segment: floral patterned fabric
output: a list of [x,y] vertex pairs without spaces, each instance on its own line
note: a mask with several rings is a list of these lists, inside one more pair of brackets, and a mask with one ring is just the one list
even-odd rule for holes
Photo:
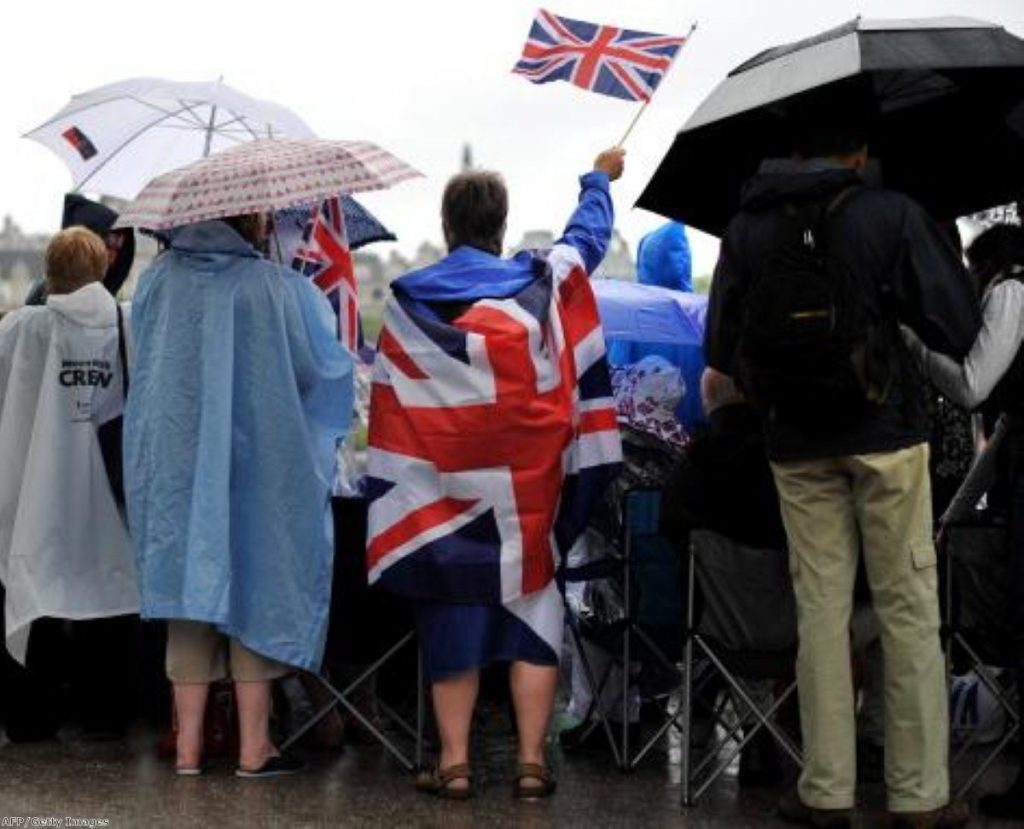
[[689,437],[675,414],[676,407],[687,391],[679,369],[662,357],[650,356],[642,359],[635,364],[613,369],[611,378],[619,423],[666,442],[676,450],[688,444]]

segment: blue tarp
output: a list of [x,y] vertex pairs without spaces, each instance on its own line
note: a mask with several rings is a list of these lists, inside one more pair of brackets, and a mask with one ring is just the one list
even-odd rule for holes
[[708,297],[659,287],[612,279],[592,281],[602,319],[606,339],[643,343],[685,346],[701,346],[703,342]]

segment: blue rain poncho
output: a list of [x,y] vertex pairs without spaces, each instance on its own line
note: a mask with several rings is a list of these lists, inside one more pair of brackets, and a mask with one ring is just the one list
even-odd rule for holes
[[326,298],[302,276],[266,261],[226,223],[212,220],[174,230],[169,247],[141,276],[133,305],[134,367],[125,419],[125,478],[129,525],[137,553],[143,617],[205,621],[260,654],[294,666],[315,671],[321,662],[328,618],[333,552],[328,517],[336,444],[347,432],[352,414],[352,364],[336,337],[332,312]]
[[[632,365],[649,356],[663,357],[681,370],[686,389],[684,396],[677,407],[676,415],[691,432],[696,425],[704,420],[700,397],[700,379],[705,365],[702,344],[667,344],[663,342],[651,343],[637,339],[609,341],[608,350],[609,362],[615,366]],[[669,222],[642,238],[637,253],[637,281],[643,285],[651,285],[688,293],[692,291],[692,269],[691,252],[684,225],[677,222]]]

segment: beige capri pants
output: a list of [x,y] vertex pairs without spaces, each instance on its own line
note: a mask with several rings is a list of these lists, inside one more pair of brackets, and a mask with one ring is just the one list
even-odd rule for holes
[[236,639],[225,636],[208,623],[186,620],[169,620],[166,659],[166,672],[172,683],[187,684],[206,684],[230,678],[236,682],[267,682],[281,677],[293,671],[288,666],[253,652]]

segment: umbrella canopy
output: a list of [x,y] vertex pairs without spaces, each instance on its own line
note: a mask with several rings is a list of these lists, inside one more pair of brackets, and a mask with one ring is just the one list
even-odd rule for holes
[[297,115],[281,105],[252,98],[220,82],[177,82],[154,78],[135,78],[114,83],[74,96],[62,110],[25,135],[54,151],[71,170],[75,190],[87,190],[125,199],[134,198],[146,183],[156,176],[210,154],[258,138],[312,138],[315,134]]
[[591,282],[597,301],[605,337],[610,340],[690,346],[703,344],[707,303],[707,297],[652,285],[646,285],[614,279],[596,279]]
[[[384,241],[396,241],[397,236],[386,227],[367,209],[351,196],[343,195],[341,202],[349,248],[355,250],[372,243]],[[311,209],[308,205],[289,208],[275,212],[274,220],[284,248],[293,250],[297,245],[306,226],[311,217]],[[286,238],[290,241],[297,236],[293,245],[286,243]]]
[[741,186],[765,157],[790,155],[787,115],[809,95],[819,96],[864,86],[874,98],[879,113],[870,127],[870,154],[880,160],[886,186],[911,194],[941,219],[952,218],[1013,200],[1024,193],[1024,41],[989,23],[958,18],[920,20],[857,20],[806,40],[767,50],[737,68],[710,94],[684,126],[636,204],[719,236],[738,207]]
[[228,216],[271,212],[298,205],[311,203],[340,194],[385,188],[422,174],[396,157],[371,142],[308,140],[258,140],[203,159],[153,179],[121,214],[117,225],[160,230]]

